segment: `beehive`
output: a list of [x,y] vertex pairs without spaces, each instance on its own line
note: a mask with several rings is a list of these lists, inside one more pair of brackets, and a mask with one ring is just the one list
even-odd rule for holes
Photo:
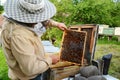
[[[51,77],[52,79],[50,80],[60,80],[68,77],[72,75],[75,75],[79,73],[79,69],[82,67],[73,63],[77,63],[83,65],[87,64],[85,62],[85,61],[90,59],[87,58],[84,56],[85,54],[88,55],[93,58],[94,56],[94,55],[96,44],[98,30],[98,26],[96,25],[88,25],[84,24],[86,25],[79,25],[70,27],[71,30],[64,31],[63,37],[62,40],[62,44],[60,54],[61,61],[62,59],[63,61],[58,62],[56,66],[56,64],[51,67],[52,68]],[[78,46],[81,48],[76,48],[76,46]],[[80,44],[82,45],[77,45]],[[89,52],[91,53],[86,53]],[[86,60],[84,59],[86,58]],[[83,61],[84,60],[84,63]],[[70,62],[67,62],[68,61]]]
[[85,58],[89,64],[92,58],[93,60],[95,51],[97,37],[98,33],[98,26],[93,24],[83,24],[85,25],[81,25],[71,26],[70,29],[76,31],[86,31],[87,33],[86,43],[85,50]]
[[83,65],[83,61],[84,57],[85,48],[87,33],[84,31],[77,31],[69,30],[65,30],[63,35],[61,48],[60,55],[60,59],[63,61],[67,61],[80,64]]
[[[98,34],[98,28],[100,28],[96,25],[90,24],[85,24],[83,25],[78,25],[72,26],[69,28],[70,30],[65,31],[63,35],[62,42],[61,50],[60,51],[60,55],[61,61],[56,64],[52,65],[51,69],[52,68],[56,68],[69,66],[74,65],[79,65],[79,64],[81,65],[88,65],[90,62],[94,57],[95,50],[96,46],[96,42]],[[72,56],[75,52],[68,47],[72,46],[70,44],[71,39],[73,41],[75,39],[73,34],[77,34],[78,38],[76,39],[79,41],[84,41],[82,42],[86,41],[85,42],[82,46],[83,47],[84,45],[84,49],[82,51],[79,49],[77,50],[82,52],[79,53],[81,54],[74,54],[77,55],[77,58],[76,56]],[[85,33],[86,35],[84,40],[84,37],[81,37],[81,33],[82,34]],[[67,37],[70,36],[72,37]],[[78,64],[74,64],[77,63],[78,63]],[[68,61],[70,62],[67,62]]]

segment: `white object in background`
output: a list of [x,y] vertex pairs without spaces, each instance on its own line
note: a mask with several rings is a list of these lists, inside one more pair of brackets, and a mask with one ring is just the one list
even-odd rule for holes
[[66,79],[61,79],[64,80],[68,80],[68,78],[64,78]]
[[109,28],[109,25],[99,25],[99,29],[98,33],[101,34],[103,34],[103,29],[105,28]]
[[46,53],[54,53],[59,52],[59,48],[54,46],[50,41],[42,41],[42,43],[44,47]]
[[46,40],[43,40],[42,42],[43,46],[53,46],[53,45],[50,41]]
[[115,27],[115,35],[116,35],[120,36],[120,27]]
[[108,80],[120,80],[109,75],[103,75],[103,77],[104,77]]
[[54,53],[59,52],[59,48],[58,47],[50,46],[44,46],[45,52],[50,53]]

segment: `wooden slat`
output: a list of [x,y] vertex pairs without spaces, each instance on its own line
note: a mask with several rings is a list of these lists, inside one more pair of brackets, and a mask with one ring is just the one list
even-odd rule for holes
[[70,66],[74,65],[74,63],[66,61],[61,61],[55,64],[50,66],[50,68],[53,68],[51,69],[56,68],[60,68]]
[[51,77],[55,78],[51,80],[60,80],[64,78],[68,77],[72,75],[74,75],[78,73],[80,69],[80,66],[68,66],[70,67],[65,67],[60,69],[56,68],[50,70],[52,70],[52,73],[50,73],[55,75],[51,75]]

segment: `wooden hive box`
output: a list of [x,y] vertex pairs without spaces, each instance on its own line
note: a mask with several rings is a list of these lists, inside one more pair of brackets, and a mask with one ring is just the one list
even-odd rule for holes
[[86,59],[88,64],[90,64],[92,58],[93,60],[96,46],[96,42],[98,34],[98,27],[99,29],[98,25],[92,24],[85,24],[83,25],[79,25],[71,26],[70,29],[76,31],[86,31],[87,33],[86,43],[85,52],[85,59]]
[[[90,24],[85,24],[83,25],[78,25],[72,26],[68,29],[70,29],[69,31],[65,31],[63,35],[62,42],[62,44],[60,54],[61,61],[56,64],[51,66],[51,68],[56,68],[69,66],[73,65],[77,65],[79,64],[82,65],[88,65],[90,64],[92,59],[94,59],[94,55],[96,46],[96,43],[98,35],[98,30],[99,26],[98,25]],[[82,45],[83,41],[84,41],[86,42],[81,46],[85,48],[84,49],[83,48],[81,52],[81,49],[77,48],[79,49],[78,52],[80,52],[74,55],[75,51],[71,51],[72,46],[71,48],[70,46],[71,46],[70,42],[71,44],[72,40],[71,42],[69,41],[74,39],[74,31],[78,31],[76,33],[80,36],[82,35],[78,33],[86,33],[86,40],[83,38],[85,37],[78,37],[78,41],[76,42],[81,42]],[[72,36],[71,36],[68,40],[66,36],[70,36],[65,34],[69,33],[68,34],[70,33],[68,32],[70,32]],[[79,54],[79,58],[75,56],[77,55]],[[75,46],[75,43],[72,44],[72,45]],[[82,43],[81,41],[82,38]],[[65,45],[68,44],[67,46]],[[77,50],[75,47],[72,48],[75,48]],[[77,64],[74,63],[79,63]],[[75,59],[76,57],[76,61]],[[67,51],[69,52],[66,52]]]
[[[96,25],[90,25],[86,24],[88,25],[82,25],[72,26],[71,25],[70,30],[68,30],[64,31],[63,37],[62,40],[62,44],[60,54],[60,59],[63,61],[60,61],[60,62],[56,64],[51,66],[51,79],[49,80],[60,80],[64,78],[66,78],[72,75],[72,76],[78,73],[79,73],[79,69],[80,69],[82,64],[83,67],[86,63],[84,59],[86,59],[89,63],[92,57],[93,60],[95,51],[97,37],[98,33],[98,26]],[[78,64],[73,64],[76,63]],[[77,45],[77,49],[76,47]],[[89,58],[88,56],[89,54]],[[79,63],[80,65],[78,65]],[[78,47],[79,46],[81,47]]]
[[83,65],[84,55],[85,51],[85,47],[87,35],[88,34],[84,31],[77,31],[69,30],[65,30],[63,34],[61,47],[60,52],[60,62],[59,62],[56,64],[51,66],[51,71],[50,78],[51,76],[50,80],[60,80],[76,74],[79,73],[80,66]]

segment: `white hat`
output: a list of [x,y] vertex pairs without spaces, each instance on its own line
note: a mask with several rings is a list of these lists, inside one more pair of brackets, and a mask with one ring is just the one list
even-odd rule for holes
[[8,14],[6,15],[10,17],[8,18],[11,18],[20,22],[29,23],[36,23],[44,21],[49,19],[55,15],[56,11],[56,9],[53,3],[52,3],[48,0],[7,0],[4,6],[5,13]]

